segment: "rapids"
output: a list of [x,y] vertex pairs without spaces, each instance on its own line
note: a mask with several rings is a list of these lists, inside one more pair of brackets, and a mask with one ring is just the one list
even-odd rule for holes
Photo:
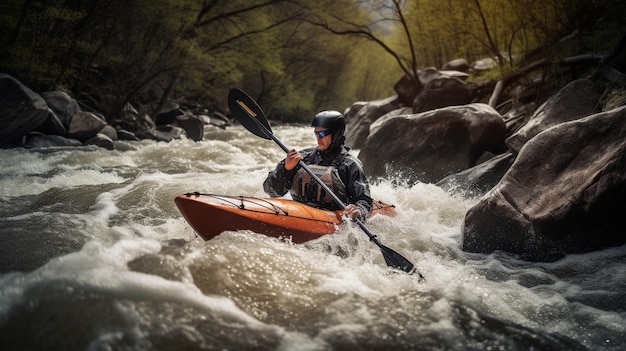
[[[582,255],[572,255],[553,263],[528,263],[501,252],[490,255],[467,254],[459,250],[464,213],[477,201],[454,196],[431,184],[405,184],[394,178],[371,184],[374,198],[397,205],[398,217],[372,217],[367,224],[383,243],[414,262],[426,280],[388,270],[379,250],[356,225],[345,225],[337,234],[301,245],[248,232],[226,232],[207,243],[196,236],[175,207],[174,196],[192,191],[263,197],[262,183],[266,175],[285,154],[273,142],[257,138],[241,127],[207,130],[203,142],[181,140],[166,144],[149,141],[117,143],[118,152],[93,147],[44,150],[0,149],[0,345],[5,350],[405,350],[626,350],[626,246]],[[287,145],[298,149],[314,145],[314,138],[309,127],[285,126],[275,128],[275,134]]]

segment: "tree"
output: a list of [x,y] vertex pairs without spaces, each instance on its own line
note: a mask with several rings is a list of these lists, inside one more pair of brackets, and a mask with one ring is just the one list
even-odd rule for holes
[[[302,19],[308,23],[325,29],[333,34],[358,37],[374,42],[388,54],[392,56],[397,64],[404,73],[418,84],[417,73],[418,62],[413,45],[412,34],[408,27],[403,11],[407,0],[384,0],[354,3],[350,1],[337,0],[328,2],[320,1],[317,7],[307,7],[308,15]],[[392,48],[384,38],[383,31],[391,25],[399,25],[406,44],[409,48],[409,58],[405,58],[398,52]],[[349,15],[355,13],[362,14],[353,16]],[[369,12],[370,16],[364,14]]]

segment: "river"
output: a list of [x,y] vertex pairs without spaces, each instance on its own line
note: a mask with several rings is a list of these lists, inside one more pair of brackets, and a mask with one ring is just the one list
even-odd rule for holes
[[[372,197],[398,206],[398,217],[373,216],[367,224],[383,243],[412,261],[426,278],[394,272],[386,266],[380,251],[357,226],[347,225],[334,235],[299,245],[249,232],[225,232],[208,242],[198,238],[174,206],[175,195],[197,192],[265,197],[261,186],[266,175],[285,154],[271,141],[257,138],[241,127],[207,128],[204,141],[179,140],[169,143],[146,141],[117,143],[117,152],[93,147],[44,150],[0,149],[0,346],[6,350],[626,350],[626,246],[580,255],[572,255],[553,263],[529,263],[501,252],[489,255],[465,253],[459,249],[464,214],[478,200],[456,197],[431,184],[402,185],[401,179],[387,179],[372,185]],[[273,130],[285,145],[300,149],[314,145],[314,136],[309,127],[283,126]]]

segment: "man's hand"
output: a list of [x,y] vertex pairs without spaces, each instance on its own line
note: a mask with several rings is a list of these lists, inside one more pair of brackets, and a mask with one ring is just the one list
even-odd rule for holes
[[303,157],[294,149],[293,149],[288,152],[286,159],[285,157],[285,167],[284,165],[285,170],[290,171],[296,167],[298,165],[299,161],[303,159]]
[[353,220],[356,218],[360,219],[362,218],[362,214],[358,207],[353,204],[350,204],[345,208],[344,213],[347,217]]

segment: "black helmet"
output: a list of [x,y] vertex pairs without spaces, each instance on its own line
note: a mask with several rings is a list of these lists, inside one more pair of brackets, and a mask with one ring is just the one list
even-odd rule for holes
[[340,142],[338,143],[343,143],[344,138],[343,138],[346,126],[344,116],[340,112],[332,110],[326,110],[328,111],[323,111],[316,114],[312,122],[311,126],[314,127],[327,129],[332,131],[332,137],[333,143]]

